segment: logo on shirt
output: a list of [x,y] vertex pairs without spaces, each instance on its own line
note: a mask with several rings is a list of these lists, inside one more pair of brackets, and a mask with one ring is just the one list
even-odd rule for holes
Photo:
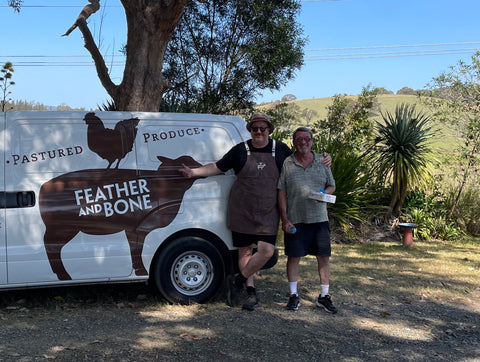
[[262,170],[266,167],[266,163],[264,162],[260,162],[258,163],[257,164],[257,169]]

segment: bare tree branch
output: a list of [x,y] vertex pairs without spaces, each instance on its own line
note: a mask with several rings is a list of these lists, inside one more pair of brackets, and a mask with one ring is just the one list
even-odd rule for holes
[[100,9],[100,5],[99,0],[89,0],[90,4],[85,6],[82,10],[74,23],[62,36],[67,36],[76,28],[77,28],[79,20],[82,19],[86,21],[90,16]]
[[99,50],[87,25],[86,20],[82,18],[77,18],[76,24],[81,32],[82,32],[85,43],[84,46],[90,53],[94,61],[99,79],[106,90],[111,97],[114,98],[114,95],[118,87],[112,81],[109,74],[108,69],[102,56]]

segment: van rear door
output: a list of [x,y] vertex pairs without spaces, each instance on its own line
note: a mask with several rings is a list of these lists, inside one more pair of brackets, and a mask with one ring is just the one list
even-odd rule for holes
[[6,236],[5,213],[5,186],[4,188],[5,176],[4,168],[5,162],[5,113],[1,113],[0,120],[0,158],[2,166],[2,170],[0,173],[0,285],[6,284],[7,280],[6,257]]

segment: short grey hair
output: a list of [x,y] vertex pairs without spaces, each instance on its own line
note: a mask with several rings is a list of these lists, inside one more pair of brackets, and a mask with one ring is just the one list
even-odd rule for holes
[[309,133],[311,138],[313,139],[313,134],[312,130],[306,127],[298,127],[294,132],[292,137],[293,141],[295,140],[297,132],[307,132]]

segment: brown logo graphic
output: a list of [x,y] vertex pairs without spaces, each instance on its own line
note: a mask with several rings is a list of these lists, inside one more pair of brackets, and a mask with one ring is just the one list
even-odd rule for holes
[[120,121],[116,124],[114,130],[105,128],[101,119],[92,112],[86,114],[84,119],[88,127],[87,130],[87,134],[88,146],[90,150],[109,162],[107,168],[110,168],[115,161],[117,161],[115,168],[118,168],[120,160],[124,158],[126,154],[132,150],[137,132],[137,126],[139,122],[139,118],[134,118]]
[[[61,256],[62,248],[80,232],[91,235],[106,235],[124,231],[129,243],[133,269],[136,275],[148,275],[141,256],[145,238],[151,230],[168,226],[177,215],[184,194],[195,180],[183,178],[179,172],[183,164],[194,168],[201,165],[190,156],[182,156],[176,159],[157,156],[161,164],[157,170],[118,169],[120,161],[132,150],[137,133],[138,118],[119,121],[112,130],[105,128],[101,119],[92,112],[85,115],[84,119],[87,125],[88,148],[109,163],[106,169],[90,169],[71,172],[57,177],[43,184],[39,194],[39,208],[45,227],[44,244],[51,268],[60,280],[72,280],[65,268]],[[116,160],[116,166],[111,168]]]
[[[45,247],[52,270],[60,280],[71,280],[71,276],[67,273],[61,258],[61,249],[80,232],[92,235],[105,235],[125,231],[130,248],[133,269],[137,275],[148,275],[141,257],[145,238],[151,230],[168,226],[177,214],[185,192],[190,188],[195,180],[181,177],[179,170],[183,164],[193,168],[201,165],[191,157],[186,155],[175,159],[157,156],[162,163],[157,170],[111,169],[91,169],[71,172],[57,177],[43,184],[40,190],[39,201],[41,216],[46,227],[44,238]],[[120,153],[122,158],[126,153]]]

